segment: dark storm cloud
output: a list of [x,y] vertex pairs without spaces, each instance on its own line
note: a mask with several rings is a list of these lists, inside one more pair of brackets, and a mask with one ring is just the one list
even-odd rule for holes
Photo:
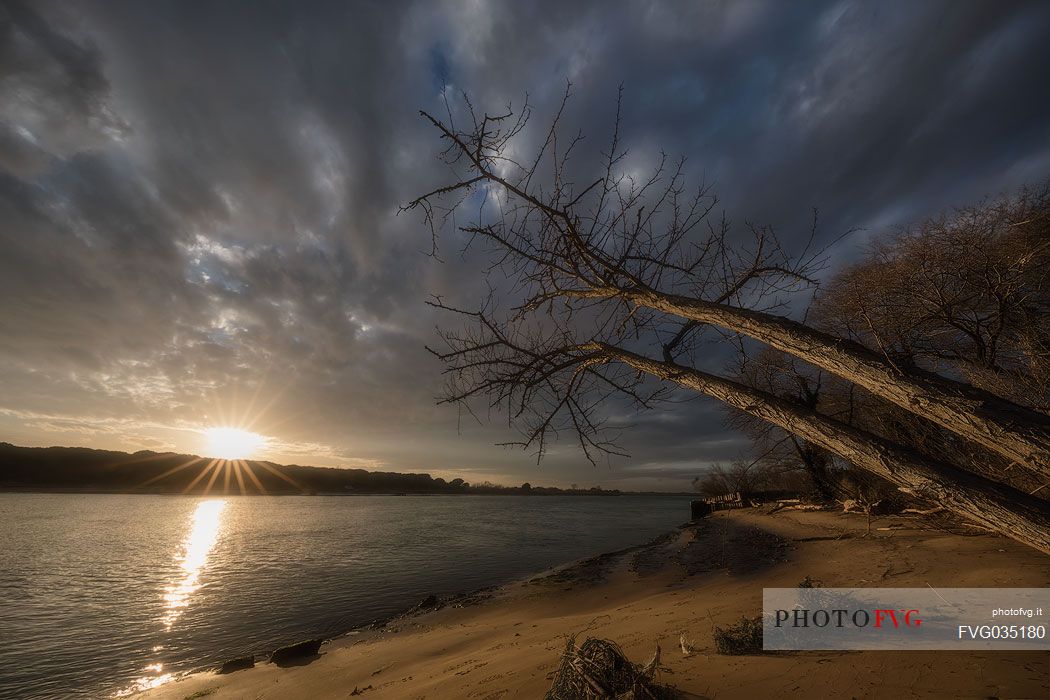
[[624,127],[634,166],[650,164],[660,149],[689,157],[694,174],[713,180],[732,219],[777,225],[788,240],[806,229],[815,205],[828,238],[855,226],[877,231],[1050,173],[1050,96],[1039,83],[1050,69],[1050,7],[1043,3],[733,3],[256,3],[5,3],[0,6],[0,303],[0,426],[29,441],[84,442],[70,435],[131,435],[145,446],[159,426],[192,427],[252,409],[262,430],[332,460],[368,459],[394,468],[471,469],[476,478],[639,485],[680,484],[707,462],[732,459],[746,447],[707,400],[677,404],[658,414],[619,417],[635,461],[593,471],[569,445],[560,445],[538,471],[528,456],[488,446],[508,436],[501,426],[458,425],[455,410],[433,406],[441,369],[422,349],[438,320],[422,303],[429,292],[469,298],[478,289],[477,262],[447,249],[443,266],[421,254],[429,245],[417,219],[395,215],[397,206],[444,179],[434,135],[416,115],[418,109],[441,110],[441,87],[469,92],[476,105],[496,109],[528,92],[539,117],[549,114],[570,79],[575,94],[567,120],[587,133],[582,164],[605,144],[618,84],[626,85]]

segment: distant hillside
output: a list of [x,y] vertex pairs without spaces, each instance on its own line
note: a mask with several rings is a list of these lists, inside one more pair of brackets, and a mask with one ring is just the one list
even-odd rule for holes
[[358,469],[327,468],[293,465],[282,465],[256,460],[226,461],[203,458],[193,455],[144,451],[129,453],[70,447],[29,448],[0,442],[0,491],[25,490],[177,494],[357,494],[380,493],[503,493],[616,495],[621,492],[596,489],[573,491],[543,487],[504,487],[487,484],[472,485],[460,479],[449,481],[426,474],[375,472]]

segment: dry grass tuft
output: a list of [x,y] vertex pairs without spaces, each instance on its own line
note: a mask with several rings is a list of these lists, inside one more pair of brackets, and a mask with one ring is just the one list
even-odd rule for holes
[[762,619],[760,615],[755,617],[742,617],[739,623],[725,628],[716,627],[714,631],[714,640],[716,651],[721,654],[728,655],[744,655],[761,653],[763,649]]

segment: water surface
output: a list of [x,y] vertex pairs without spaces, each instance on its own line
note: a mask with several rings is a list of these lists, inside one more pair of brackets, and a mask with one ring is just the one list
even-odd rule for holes
[[429,594],[446,595],[509,581],[571,560],[647,541],[688,518],[687,497],[461,496],[264,497],[206,498],[134,495],[0,494],[0,529],[8,540],[0,550],[0,698],[104,697],[164,682],[178,673],[246,653],[263,653],[281,644],[310,637],[329,636],[405,609]]

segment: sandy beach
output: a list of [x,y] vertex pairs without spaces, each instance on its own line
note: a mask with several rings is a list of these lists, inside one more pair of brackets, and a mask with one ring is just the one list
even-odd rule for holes
[[[642,546],[586,560],[427,612],[401,616],[380,629],[352,633],[323,644],[320,655],[285,667],[258,661],[255,668],[228,674],[198,673],[136,695],[153,700],[200,698],[304,699],[362,697],[368,699],[543,698],[570,633],[614,639],[635,663],[644,663],[661,647],[659,681],[677,687],[686,698],[1050,698],[1050,654],[1022,652],[803,652],[727,657],[714,652],[712,629],[760,612],[763,587],[794,587],[807,576],[825,586],[1044,587],[1050,584],[1046,557],[1015,542],[922,516],[889,516],[868,524],[863,516],[834,513],[749,509],[719,513]],[[682,652],[683,634],[691,652]]]

